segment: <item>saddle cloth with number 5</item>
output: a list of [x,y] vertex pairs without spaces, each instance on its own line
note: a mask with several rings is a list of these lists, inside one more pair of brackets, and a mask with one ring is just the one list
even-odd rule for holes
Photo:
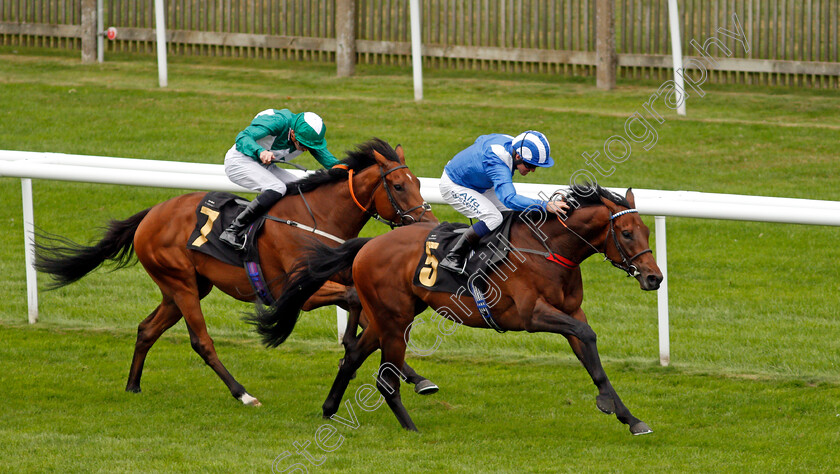
[[427,236],[424,247],[425,252],[421,257],[415,272],[413,281],[414,285],[433,291],[456,293],[461,288],[469,288],[468,281],[482,280],[492,274],[495,267],[500,267],[505,273],[509,272],[503,260],[507,258],[511,245],[509,241],[511,225],[517,213],[513,212],[503,212],[503,224],[497,229],[484,237],[468,258],[465,273],[459,274],[438,268],[438,263],[444,259],[449,250],[469,226],[461,223],[450,223],[446,222],[434,228]]

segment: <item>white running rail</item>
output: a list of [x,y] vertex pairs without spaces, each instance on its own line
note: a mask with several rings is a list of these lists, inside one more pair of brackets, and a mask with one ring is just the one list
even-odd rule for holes
[[[183,189],[251,192],[228,180],[221,165],[78,155],[0,150],[0,177],[21,177],[29,322],[37,323],[38,315],[36,273],[33,266],[34,218],[31,179],[42,179]],[[665,277],[658,292],[660,363],[666,366],[670,363],[667,278],[666,232],[665,220],[667,216],[817,225],[840,226],[840,201],[828,201],[712,193],[634,189],[636,205],[641,214],[655,216],[656,260]],[[566,186],[539,184],[516,184],[517,192],[530,197],[549,196],[555,191]],[[427,202],[443,205],[436,178],[420,178],[422,195]],[[340,340],[347,315],[339,312],[337,317]],[[623,196],[625,189],[611,188]],[[303,171],[288,170],[303,177]]]

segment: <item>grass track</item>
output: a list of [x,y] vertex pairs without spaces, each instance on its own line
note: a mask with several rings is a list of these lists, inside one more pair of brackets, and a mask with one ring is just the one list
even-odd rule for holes
[[[827,406],[820,401],[839,399],[840,388],[833,384],[728,376],[655,367],[650,364],[608,362],[606,367],[627,403],[643,418],[654,421],[655,435],[632,438],[624,427],[596,411],[588,378],[575,361],[523,356],[514,361],[490,354],[486,358],[436,357],[418,363],[423,372],[446,384],[443,391],[431,398],[405,394],[406,403],[423,433],[403,433],[384,406],[370,413],[357,409],[358,429],[332,423],[345,439],[336,450],[323,456],[323,471],[343,471],[346,467],[362,471],[488,471],[547,472],[578,464],[593,472],[652,469],[656,471],[827,471],[836,466],[836,452],[829,447],[837,444],[837,405]],[[19,454],[4,461],[4,467],[17,472],[34,470],[103,471],[267,471],[275,458],[285,451],[294,452],[294,443],[313,442],[317,428],[327,422],[319,419],[320,403],[339,352],[332,343],[300,341],[269,355],[253,341],[223,341],[217,346],[229,365],[267,404],[258,410],[240,406],[219,389],[218,379],[193,354],[185,337],[164,337],[150,356],[143,395],[121,393],[133,335],[124,331],[61,331],[3,326],[1,359],[22,361],[3,370],[2,383],[33,397],[7,398],[0,432],[6,451]],[[370,362],[359,371],[362,379],[376,369]],[[305,461],[296,452],[282,467]],[[349,416],[345,407],[338,415]]]
[[[316,470],[339,471],[592,471],[833,471],[840,462],[836,449],[840,435],[840,280],[835,262],[840,261],[837,228],[683,219],[668,219],[672,368],[658,367],[654,293],[644,293],[612,267],[593,258],[584,263],[585,303],[608,374],[629,408],[655,430],[650,437],[631,437],[625,427],[594,409],[594,387],[564,341],[549,335],[508,334],[462,328],[444,341],[438,354],[412,363],[444,388],[438,395],[421,398],[407,392],[403,398],[422,434],[402,433],[387,408],[360,414],[358,430],[337,426],[345,441]],[[266,405],[258,411],[239,406],[190,348],[183,322],[167,333],[149,354],[140,396],[123,393],[137,323],[157,304],[157,290],[139,266],[112,273],[99,271],[73,286],[41,295],[41,324],[27,326],[19,180],[0,178],[0,383],[7,397],[0,414],[0,466],[11,471],[269,471],[273,459],[297,442],[314,441],[321,405],[340,356],[329,309],[306,315],[288,343],[275,351],[264,350],[238,316],[249,307],[214,292],[203,303],[210,332],[228,369]],[[412,101],[409,70],[362,67],[353,79],[335,79],[334,66],[243,60],[176,59],[170,63],[170,88],[158,90],[153,58],[112,55],[104,65],[82,66],[74,54],[0,48],[0,148],[218,163],[234,136],[254,113],[268,107],[310,108],[325,116],[331,149],[338,153],[374,135],[405,145],[410,167],[420,176],[438,176],[447,159],[482,133],[536,128],[548,134],[558,166],[518,181],[566,183],[571,172],[586,166],[580,154],[597,150],[654,91],[656,83],[621,83],[617,92],[603,93],[584,82],[550,77],[427,71],[425,102]],[[837,92],[710,86],[706,98],[688,104],[688,119],[668,114],[651,152],[636,152],[600,184],[839,200],[840,119]],[[36,225],[79,241],[93,239],[107,219],[125,217],[180,193],[171,190],[35,181]],[[438,205],[434,211],[445,221],[460,217]],[[376,367],[372,357],[351,391]],[[374,222],[362,234],[375,235],[386,229]],[[418,341],[430,341],[434,334],[418,333]]]

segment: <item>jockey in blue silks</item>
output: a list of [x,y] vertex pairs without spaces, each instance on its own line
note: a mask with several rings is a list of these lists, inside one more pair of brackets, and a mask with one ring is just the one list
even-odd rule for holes
[[492,134],[479,136],[474,144],[459,153],[446,164],[440,182],[440,191],[445,202],[470,219],[480,219],[466,230],[438,266],[457,273],[464,272],[468,252],[476,246],[480,239],[502,224],[502,210],[521,211],[538,208],[563,215],[569,204],[562,201],[556,202],[541,201],[518,195],[512,181],[513,173],[518,170],[523,176],[539,167],[551,167],[554,163],[546,137],[538,131],[527,131],[515,137],[503,134]]

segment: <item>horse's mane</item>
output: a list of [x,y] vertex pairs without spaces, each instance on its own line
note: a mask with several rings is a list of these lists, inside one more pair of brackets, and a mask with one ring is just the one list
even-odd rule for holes
[[[604,205],[601,199],[602,197],[618,205],[628,208],[632,207],[626,198],[601,187],[597,184],[587,184],[583,185],[576,185],[572,186],[563,194],[570,207],[568,213],[569,217],[578,208],[600,205]],[[538,213],[543,211],[521,211],[526,214],[533,213]]]
[[[346,152],[347,157],[340,162],[349,168],[358,172],[376,163],[373,152],[377,152],[390,161],[400,162],[396,152],[386,141],[375,137],[357,146],[356,150],[350,150]],[[299,194],[311,191],[324,184],[331,183],[346,179],[348,175],[348,170],[338,169],[320,169],[314,173],[291,183],[288,187],[288,194]]]
[[602,197],[614,203],[624,207],[630,208],[632,207],[626,198],[601,187],[597,184],[587,184],[581,185],[572,185],[566,195],[566,200],[572,203],[578,203],[571,206],[573,208],[583,207],[595,205],[603,205]]

